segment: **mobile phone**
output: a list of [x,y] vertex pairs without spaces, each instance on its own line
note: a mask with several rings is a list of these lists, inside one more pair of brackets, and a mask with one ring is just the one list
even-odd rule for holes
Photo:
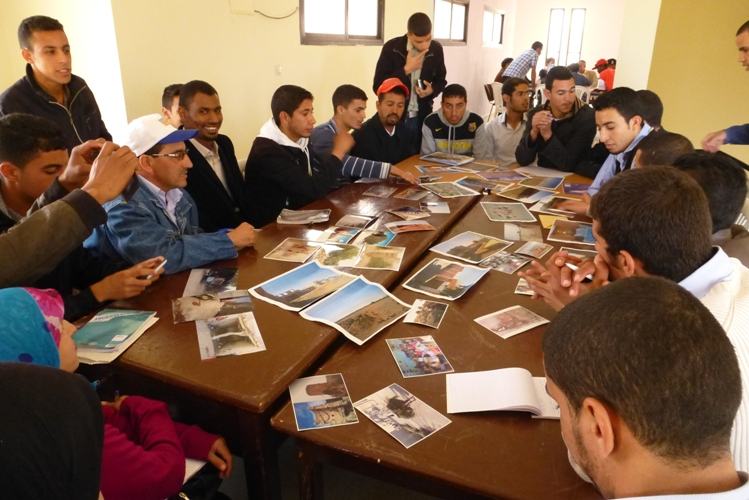
[[418,87],[422,90],[425,90],[425,86],[422,79],[418,79],[417,82]]
[[161,269],[162,269],[167,262],[167,259],[164,259],[152,272],[152,273],[147,276],[146,279],[149,280]]

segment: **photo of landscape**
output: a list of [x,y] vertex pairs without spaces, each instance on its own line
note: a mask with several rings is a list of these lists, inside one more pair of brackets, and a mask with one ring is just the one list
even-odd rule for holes
[[433,247],[430,250],[437,253],[450,256],[476,264],[480,262],[493,254],[510,246],[512,242],[499,239],[469,231],[456,236]]

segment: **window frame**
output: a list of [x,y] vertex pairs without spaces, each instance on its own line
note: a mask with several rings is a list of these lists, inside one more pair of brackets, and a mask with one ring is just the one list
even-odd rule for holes
[[496,20],[496,16],[501,16],[500,29],[500,36],[497,42],[492,41],[487,41],[483,39],[483,17],[482,20],[482,43],[484,46],[499,47],[503,46],[504,31],[505,15],[504,11],[497,10],[487,6],[484,6],[484,14],[489,13],[493,15],[494,17],[492,25],[494,28]]
[[304,24],[305,20],[305,0],[299,0],[299,15],[300,41],[301,45],[337,45],[342,46],[365,45],[384,45],[384,8],[385,0],[375,0],[377,3],[377,35],[373,36],[353,35],[349,35],[348,30],[348,6],[350,1],[357,1],[355,0],[344,0],[344,18],[345,26],[343,35],[314,33],[306,33]]
[[[565,8],[551,8],[550,13],[549,22],[547,30],[547,41],[544,47],[546,49],[545,54],[544,61],[550,57],[554,57],[557,65],[561,65],[562,48],[564,36],[565,19],[567,17]],[[554,11],[562,11],[562,19],[559,40],[559,53],[555,55],[548,53],[551,46],[550,40],[552,23],[551,22]],[[541,66],[545,68],[545,64]]]
[[[570,12],[570,21],[568,30],[567,45],[566,52],[567,64],[572,64],[579,61],[582,56],[582,51],[585,29],[585,22],[587,19],[587,12],[586,8],[572,8]],[[574,15],[575,11],[580,11],[580,10],[584,12],[582,27],[582,31],[580,35],[580,52],[577,61],[572,61],[572,63],[569,61],[570,49],[571,38],[572,32],[572,22]]]
[[[436,5],[437,1],[443,1],[451,4],[450,33],[451,38],[447,39],[434,37],[434,39],[444,46],[467,46],[468,36],[468,28],[469,10],[470,0],[434,0],[433,7],[433,12],[436,12]],[[452,17],[453,9],[452,5],[456,4],[461,5],[465,7],[465,11],[463,31],[464,39],[458,40],[452,38]]]

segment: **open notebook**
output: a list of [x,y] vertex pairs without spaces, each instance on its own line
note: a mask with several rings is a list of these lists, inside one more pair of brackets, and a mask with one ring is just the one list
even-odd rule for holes
[[558,404],[547,394],[545,386],[546,377],[533,377],[527,370],[520,368],[507,368],[487,371],[447,374],[446,379],[447,411],[453,413],[488,411],[528,411],[538,418],[560,419]]

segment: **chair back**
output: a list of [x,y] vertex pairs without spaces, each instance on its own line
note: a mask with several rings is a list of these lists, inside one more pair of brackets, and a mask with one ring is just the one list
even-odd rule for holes
[[588,87],[577,85],[576,88],[576,94],[578,98],[582,100],[584,104],[589,104],[590,98],[590,90]]
[[493,84],[489,83],[491,84],[484,84],[484,88],[487,98],[490,103],[494,104]]
[[506,111],[506,107],[504,101],[502,97],[502,83],[498,82],[492,82],[493,92],[494,97],[495,95],[495,105],[496,107],[494,116],[497,116]]

